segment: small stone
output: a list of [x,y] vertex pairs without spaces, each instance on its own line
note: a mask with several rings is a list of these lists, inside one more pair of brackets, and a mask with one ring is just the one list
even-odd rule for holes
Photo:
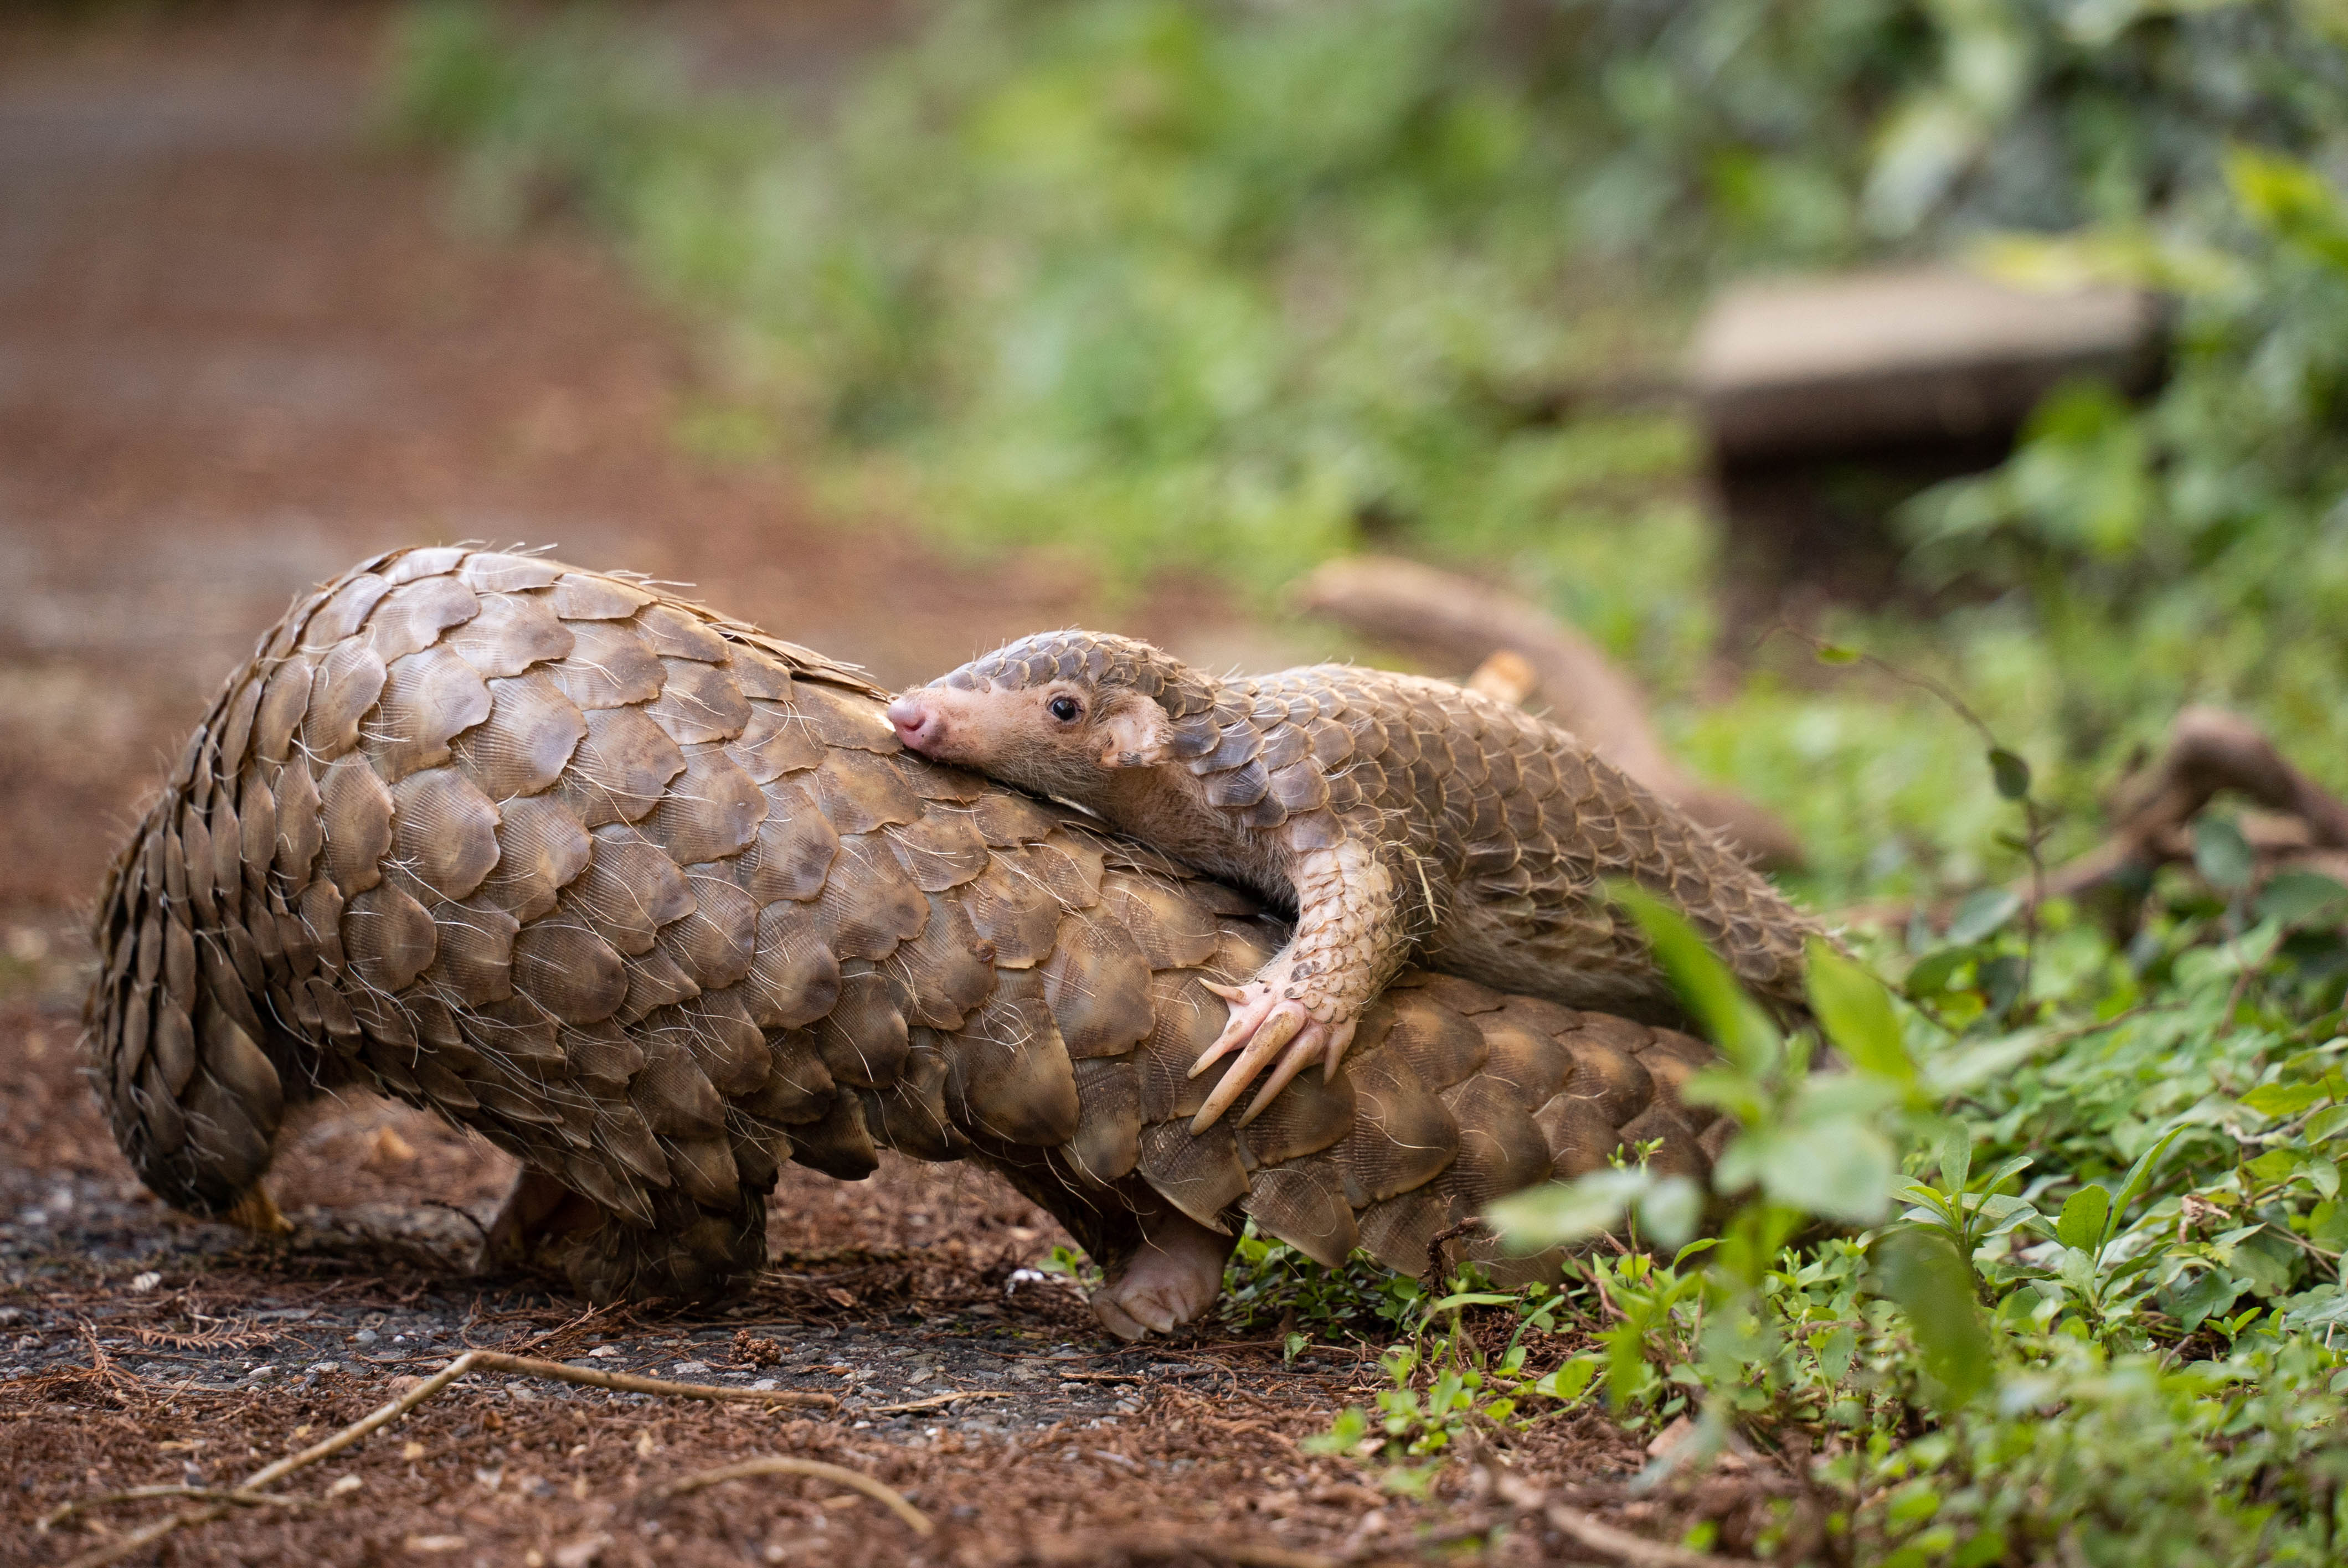
[[754,1391],[770,1391],[778,1389],[778,1380],[769,1378],[757,1379],[748,1386]]
[[670,1368],[672,1376],[682,1378],[706,1374],[710,1368],[706,1362],[696,1360],[688,1360],[674,1364]]
[[376,1345],[380,1337],[373,1328],[362,1328],[350,1337],[352,1341],[364,1347]]
[[162,1283],[160,1272],[147,1271],[138,1275],[129,1281],[129,1287],[133,1294],[147,1294],[155,1290]]

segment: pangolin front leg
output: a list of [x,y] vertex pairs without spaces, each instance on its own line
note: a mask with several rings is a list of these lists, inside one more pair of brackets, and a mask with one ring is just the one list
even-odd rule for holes
[[1233,1006],[1223,1032],[1192,1065],[1191,1078],[1232,1051],[1240,1053],[1190,1124],[1194,1132],[1202,1132],[1224,1113],[1276,1056],[1270,1074],[1238,1124],[1251,1122],[1286,1084],[1317,1058],[1327,1076],[1334,1073],[1366,1004],[1402,967],[1412,944],[1403,916],[1399,880],[1382,856],[1363,840],[1347,837],[1332,847],[1306,852],[1296,862],[1294,880],[1301,909],[1292,941],[1244,987],[1210,986]]

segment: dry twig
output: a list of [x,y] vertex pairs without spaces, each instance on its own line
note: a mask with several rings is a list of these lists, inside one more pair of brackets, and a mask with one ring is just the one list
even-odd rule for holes
[[242,1490],[185,1485],[151,1485],[134,1488],[67,1501],[42,1515],[36,1522],[36,1532],[43,1534],[77,1513],[120,1502],[166,1498],[255,1507],[303,1508],[312,1505],[314,1500]]
[[839,1402],[835,1396],[799,1390],[736,1389],[720,1386],[680,1383],[620,1372],[572,1367],[564,1364],[491,1351],[469,1351],[462,1358],[479,1369],[538,1377],[623,1392],[634,1392],[717,1402],[750,1402],[837,1410]]
[[823,1461],[784,1456],[764,1456],[696,1472],[661,1488],[656,1495],[664,1501],[726,1481],[771,1474],[799,1474],[829,1481],[849,1487],[885,1505],[919,1535],[930,1536],[935,1528],[930,1519],[897,1491],[861,1472]]
[[990,1390],[951,1390],[902,1403],[868,1409],[861,1413],[868,1415],[895,1414],[940,1408],[965,1399],[992,1399],[1015,1397],[1015,1391]]

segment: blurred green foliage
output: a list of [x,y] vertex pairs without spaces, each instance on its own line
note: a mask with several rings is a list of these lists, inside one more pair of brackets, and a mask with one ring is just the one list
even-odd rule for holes
[[2013,275],[2127,277],[2176,294],[2177,377],[2145,410],[2088,384],[2053,398],[2003,471],[1924,496],[1905,513],[1918,579],[1968,590],[1937,625],[1851,615],[1837,635],[1941,671],[2038,764],[2075,846],[2120,760],[2188,700],[2233,702],[2293,735],[2320,775],[2348,783],[2348,725],[2338,716],[2348,564],[2340,390],[2348,358],[2348,222],[2326,171],[2348,156],[2348,19],[2323,0],[1557,0],[1557,4],[962,0],[818,96],[695,89],[678,56],[597,11],[520,26],[472,4],[420,6],[404,24],[393,108],[406,133],[462,149],[460,205],[493,225],[569,206],[610,231],[654,286],[710,321],[722,374],[679,435],[716,456],[791,448],[850,506],[876,502],[975,548],[1029,540],[1084,550],[1120,582],[1165,568],[1200,568],[1263,591],[1327,555],[1369,544],[1493,570],[1584,626],[1660,689],[1673,737],[1702,772],[1734,779],[1789,816],[1814,848],[1819,898],[1966,884],[2015,867],[1987,836],[1996,800],[1935,707],[1896,690],[1834,691],[1766,656],[1735,702],[1685,702],[1712,672],[1714,533],[1700,499],[1698,440],[1665,390],[1694,307],[1721,275],[1910,253],[1972,256]]

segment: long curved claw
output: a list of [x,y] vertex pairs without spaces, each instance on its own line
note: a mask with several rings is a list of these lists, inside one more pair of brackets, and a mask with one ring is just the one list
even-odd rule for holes
[[1310,1017],[1299,1004],[1283,1001],[1276,1004],[1255,1029],[1244,1050],[1217,1085],[1190,1124],[1193,1134],[1202,1133],[1230,1109],[1266,1063],[1311,1024]]
[[1349,1019],[1334,1027],[1316,1021],[1299,1033],[1235,1126],[1245,1127],[1258,1118],[1282,1089],[1312,1064],[1317,1055],[1323,1061],[1325,1080],[1333,1075],[1355,1031],[1356,1020]]
[[1276,989],[1260,981],[1245,987],[1231,987],[1205,981],[1206,988],[1232,1005],[1225,1026],[1216,1040],[1197,1058],[1186,1076],[1195,1078],[1220,1058],[1249,1044],[1263,1027],[1280,1002]]

